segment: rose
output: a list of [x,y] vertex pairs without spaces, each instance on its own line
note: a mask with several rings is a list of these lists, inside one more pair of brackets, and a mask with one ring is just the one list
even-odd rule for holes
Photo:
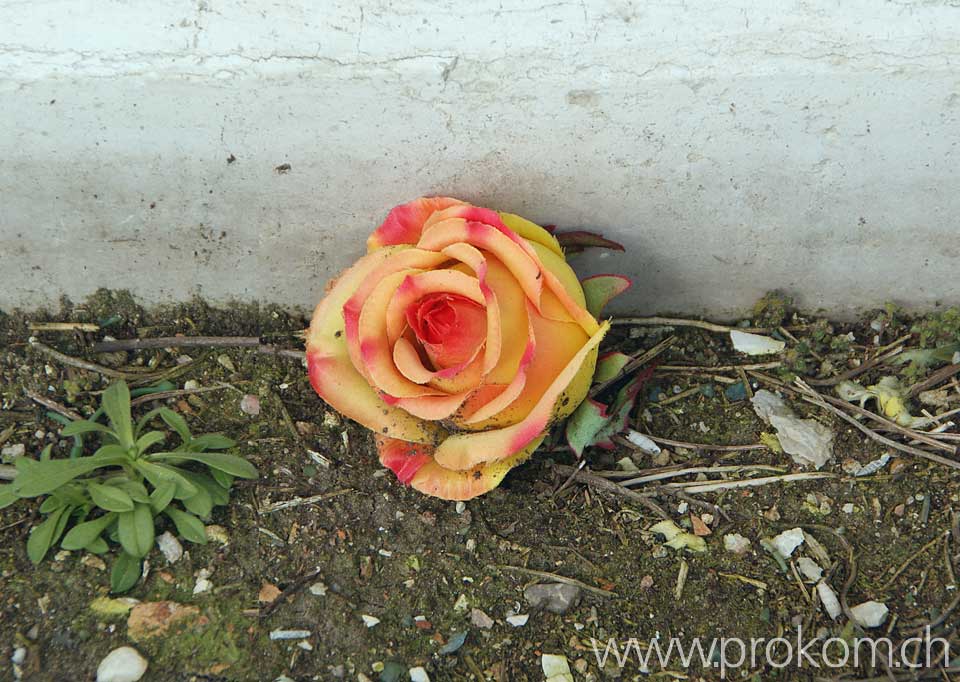
[[367,241],[368,253],[331,283],[314,313],[306,344],[310,380],[317,393],[333,408],[375,432],[380,461],[403,482],[424,493],[447,499],[469,499],[495,488],[509,469],[528,458],[542,441],[551,423],[569,415],[586,396],[596,363],[597,348],[610,323],[600,324],[585,308],[584,292],[555,238],[544,229],[516,215],[476,207],[454,198],[422,198],[395,208]]

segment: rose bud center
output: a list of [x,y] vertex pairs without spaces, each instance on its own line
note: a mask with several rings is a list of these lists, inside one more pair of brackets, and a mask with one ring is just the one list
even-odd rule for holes
[[406,312],[407,322],[421,344],[435,370],[439,370],[469,362],[484,344],[487,329],[486,312],[482,306],[460,295],[445,293],[434,293],[423,297],[411,305]]

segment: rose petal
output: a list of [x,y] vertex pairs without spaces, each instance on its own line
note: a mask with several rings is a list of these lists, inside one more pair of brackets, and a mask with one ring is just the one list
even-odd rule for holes
[[442,253],[449,257],[460,261],[470,267],[475,273],[485,303],[487,318],[487,336],[485,344],[484,374],[489,373],[496,365],[500,357],[502,346],[502,333],[499,301],[487,282],[488,264],[481,251],[466,243],[457,243],[443,249]]
[[394,439],[377,436],[376,441],[381,463],[396,473],[399,480],[425,494],[449,500],[467,500],[490,491],[498,485],[509,470],[529,458],[542,441],[542,437],[536,439],[521,451],[508,458],[484,464],[467,471],[456,471],[445,469],[436,463],[430,455],[432,449],[428,446],[421,446]]
[[368,277],[389,258],[404,247],[392,247],[361,258],[355,265],[340,275],[333,283],[328,293],[315,310],[306,340],[307,360],[311,384],[319,395],[331,406],[346,416],[373,430],[410,441],[421,442],[434,442],[443,431],[438,425],[420,420],[405,412],[387,405],[356,370],[347,351],[344,329],[343,304]]
[[503,223],[510,229],[521,237],[529,241],[542,245],[559,256],[563,258],[563,252],[558,241],[555,237],[542,227],[520,216],[510,213],[500,212],[499,215]]
[[[463,470],[470,469],[478,464],[505,458],[525,448],[544,432],[556,411],[573,409],[576,402],[582,399],[586,389],[575,381],[587,375],[587,388],[595,366],[598,345],[609,328],[609,321],[605,321],[576,354],[550,385],[524,420],[517,424],[505,428],[475,433],[453,435],[440,443],[434,455],[435,461],[441,466],[448,469]],[[572,393],[584,391],[578,398]]]
[[447,197],[423,197],[398,206],[391,210],[384,222],[367,240],[368,253],[387,245],[408,244],[416,244],[420,237],[424,224],[435,212],[444,210],[452,206],[463,205],[462,201]]

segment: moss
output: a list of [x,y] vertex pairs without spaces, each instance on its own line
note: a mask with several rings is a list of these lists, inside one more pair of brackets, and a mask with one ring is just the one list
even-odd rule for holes
[[793,305],[793,299],[782,292],[773,291],[766,294],[754,304],[752,311],[753,319],[758,326],[774,328],[781,326],[786,320]]

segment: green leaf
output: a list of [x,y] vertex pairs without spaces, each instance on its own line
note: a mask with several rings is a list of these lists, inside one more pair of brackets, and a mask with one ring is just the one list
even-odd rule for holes
[[39,512],[43,514],[48,514],[66,505],[63,499],[52,495],[47,497],[39,507]]
[[188,443],[192,441],[192,436],[186,421],[180,414],[166,407],[160,407],[159,412],[160,416],[163,420],[171,429],[175,431],[184,443]]
[[114,486],[124,491],[135,502],[147,504],[151,501],[148,491],[141,482],[132,480],[125,477],[117,477],[107,481],[106,485]]
[[140,559],[130,555],[125,552],[121,552],[115,561],[111,573],[111,590],[115,593],[120,593],[128,591],[137,583],[142,573],[142,565]]
[[94,452],[93,457],[119,457],[126,460],[130,459],[128,449],[118,443],[110,443],[100,447]]
[[165,440],[166,436],[162,431],[150,431],[136,440],[136,448],[141,455],[148,450],[152,446]]
[[164,512],[174,523],[179,534],[185,539],[196,544],[206,544],[207,540],[204,524],[195,516],[171,506],[167,508]]
[[63,539],[61,546],[64,549],[73,551],[86,548],[97,540],[105,529],[116,520],[117,516],[115,513],[109,513],[93,520],[84,522],[76,525],[69,531]]
[[[212,477],[206,473],[192,472],[184,471],[183,474],[195,485],[202,490],[208,493],[214,505],[225,505],[229,503],[229,491],[223,487]],[[211,473],[218,470],[210,470]]]
[[144,460],[137,460],[134,464],[135,468],[156,488],[160,487],[162,483],[171,481],[178,487],[174,496],[179,497],[183,496],[188,497],[197,493],[196,487],[176,468],[154,463]]
[[121,445],[128,447],[134,445],[133,427],[130,410],[130,399],[129,390],[125,382],[120,381],[113,384],[105,390],[102,396],[102,406],[109,419]]
[[98,536],[97,538],[83,549],[86,551],[95,554],[105,554],[109,549],[108,545],[104,539]]
[[152,548],[155,534],[153,516],[149,505],[137,504],[133,511],[121,513],[118,518],[118,527],[119,541],[125,552],[135,557],[141,558],[147,555]]
[[20,497],[14,492],[13,485],[5,484],[0,486],[0,510],[11,505],[17,501]]
[[233,476],[218,469],[209,469],[209,472],[217,483],[229,492],[234,480]]
[[597,275],[584,279],[581,283],[586,301],[586,309],[595,317],[599,317],[603,309],[611,299],[629,289],[632,284],[631,280],[625,277],[617,275]]
[[160,483],[162,484],[156,487],[150,495],[150,505],[154,513],[158,514],[166,508],[174,498],[177,488],[176,483],[171,480]]
[[73,436],[93,432],[107,433],[112,435],[116,435],[110,428],[100,423],[88,420],[76,420],[65,426],[61,431],[61,435],[66,436]]
[[258,475],[255,467],[246,460],[238,456],[222,453],[161,452],[152,454],[147,457],[150,461],[172,461],[179,462],[187,460],[194,461],[204,464],[211,468],[216,469],[240,478],[255,479]]
[[213,500],[209,492],[205,489],[198,486],[198,490],[197,494],[187,498],[182,499],[181,502],[188,511],[203,519],[209,519],[213,506]]
[[570,447],[578,457],[582,456],[583,450],[594,443],[596,434],[612,419],[607,412],[607,406],[591,399],[587,399],[579,405],[566,422],[565,431],[566,438]]
[[99,507],[109,512],[127,512],[134,510],[134,502],[130,496],[124,491],[118,487],[92,482],[88,484],[88,490],[94,503]]
[[127,460],[123,457],[109,456],[94,456],[68,460],[52,460],[41,462],[22,457],[15,460],[18,474],[13,484],[15,492],[21,497],[32,497],[53,492],[54,490],[80,476],[98,468],[121,464]]
[[633,359],[631,356],[618,352],[611,352],[598,359],[593,379],[594,383],[599,383],[607,381],[614,378],[619,375],[625,366]]
[[235,441],[221,434],[204,434],[193,438],[189,444],[190,451],[198,452],[206,450],[217,450],[230,448],[236,445]]
[[51,513],[43,522],[33,528],[29,535],[27,543],[27,554],[32,563],[39,564],[59,535],[58,526],[62,534],[61,519],[65,522],[68,515],[68,508],[60,508]]

